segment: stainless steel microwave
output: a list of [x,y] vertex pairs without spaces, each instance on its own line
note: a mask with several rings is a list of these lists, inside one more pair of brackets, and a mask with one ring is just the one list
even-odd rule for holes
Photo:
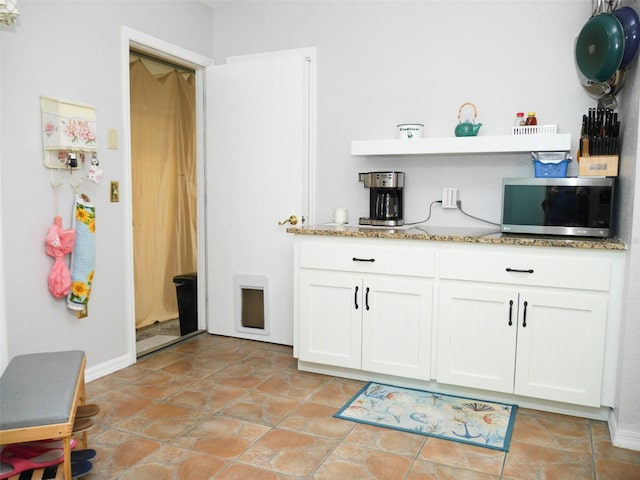
[[506,233],[516,233],[600,237],[609,237],[612,232],[614,186],[614,178],[600,178],[572,177],[568,178],[503,178],[501,232]]

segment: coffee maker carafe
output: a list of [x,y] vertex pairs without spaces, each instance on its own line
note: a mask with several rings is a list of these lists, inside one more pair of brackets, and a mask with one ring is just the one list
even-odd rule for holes
[[385,172],[377,172],[359,173],[359,181],[364,182],[364,187],[370,189],[370,216],[366,218],[360,217],[359,224],[363,225],[386,226],[399,226],[403,225],[403,195],[404,173],[400,172],[387,171]]

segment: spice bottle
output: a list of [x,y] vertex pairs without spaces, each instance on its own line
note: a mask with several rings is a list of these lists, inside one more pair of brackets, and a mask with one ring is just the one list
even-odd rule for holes
[[525,125],[537,125],[537,121],[536,114],[535,112],[528,112],[528,114],[527,118],[525,122]]
[[522,126],[526,124],[525,123],[524,112],[517,112],[515,120],[513,126],[516,127]]

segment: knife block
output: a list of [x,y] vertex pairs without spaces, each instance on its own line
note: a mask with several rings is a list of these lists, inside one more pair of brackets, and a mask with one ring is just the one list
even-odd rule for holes
[[584,155],[579,151],[577,152],[578,166],[578,176],[589,176],[614,177],[618,175],[619,155],[609,155],[589,156],[588,153]]

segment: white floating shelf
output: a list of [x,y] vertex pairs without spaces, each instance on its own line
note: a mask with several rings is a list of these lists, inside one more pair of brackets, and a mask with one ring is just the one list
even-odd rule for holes
[[571,134],[538,134],[534,135],[516,135],[494,136],[424,138],[410,140],[398,139],[351,141],[351,154],[355,156],[398,155],[464,154],[483,153],[499,153],[545,151],[571,151]]

